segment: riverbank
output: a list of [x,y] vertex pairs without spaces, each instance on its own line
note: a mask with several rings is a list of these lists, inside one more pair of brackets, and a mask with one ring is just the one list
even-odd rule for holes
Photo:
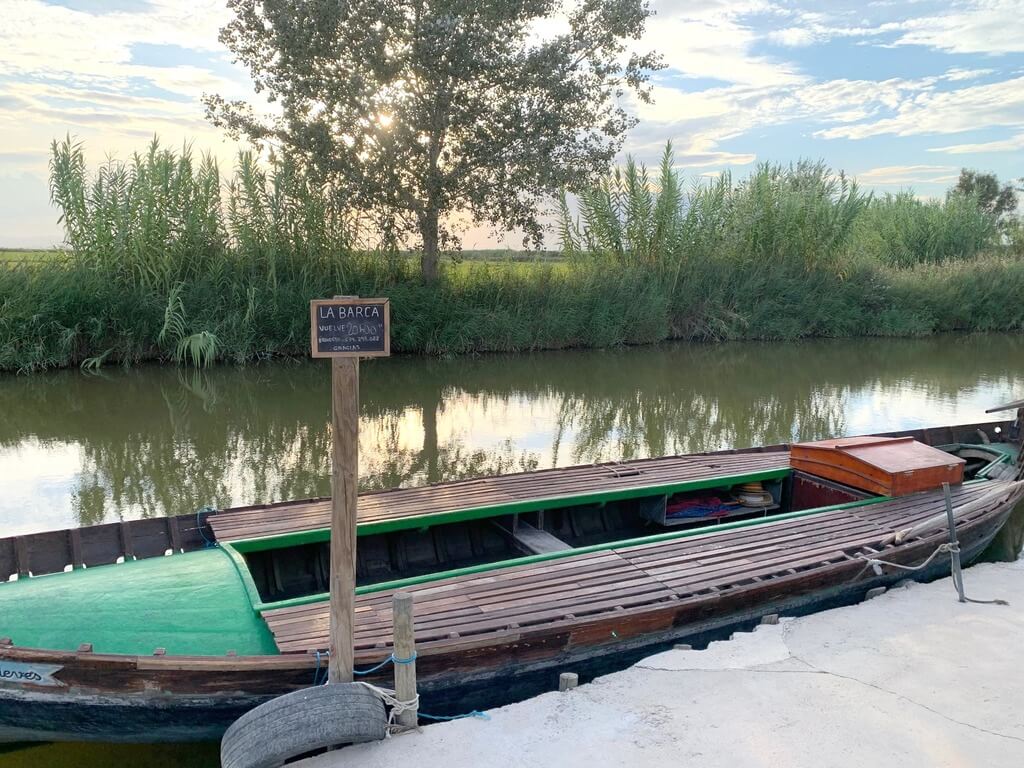
[[353,747],[301,762],[302,768],[382,768],[395,765],[443,765],[449,768],[506,768],[546,765],[575,766],[690,765],[731,767],[899,765],[903,767],[974,766],[1017,768],[1024,759],[1024,670],[1012,654],[1024,632],[1024,561],[977,565],[964,573],[968,597],[1009,599],[1010,606],[958,604],[950,579],[895,589],[864,603],[758,628],[700,651],[668,651],[566,693],[555,692],[489,712],[491,720],[469,719],[435,725],[380,743]]
[[409,261],[390,264],[372,260],[302,265],[249,263],[232,255],[214,270],[172,283],[138,284],[92,265],[60,261],[0,270],[0,371],[30,372],[48,368],[160,360],[194,364],[218,361],[239,363],[279,356],[308,356],[308,300],[343,293],[392,299],[392,352],[432,355],[606,347],[667,341],[786,340],[815,337],[921,336],[942,332],[1017,331],[1024,329],[1024,260],[995,256],[902,268],[867,260],[851,262],[839,270],[785,262],[759,266],[726,258],[690,261],[671,267],[618,267],[597,263],[467,263],[447,266],[437,284],[424,284]]

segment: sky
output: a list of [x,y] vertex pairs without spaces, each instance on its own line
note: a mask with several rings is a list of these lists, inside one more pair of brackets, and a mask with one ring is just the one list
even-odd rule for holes
[[[748,0],[653,0],[655,13],[640,48],[660,51],[667,66],[653,77],[654,104],[634,104],[640,122],[629,134],[624,150],[649,163],[656,162],[667,140],[672,140],[683,176],[694,180],[726,170],[741,178],[758,163],[821,159],[879,193],[910,189],[921,196],[942,196],[964,166],[994,173],[1007,180],[1024,176],[1024,0],[839,0],[832,2]],[[229,169],[237,147],[203,119],[202,93],[219,93],[228,98],[251,98],[249,79],[216,38],[230,14],[220,0],[0,0],[0,247],[51,247],[63,239],[56,213],[49,203],[47,164],[50,141],[69,135],[83,141],[91,164],[143,149],[155,133],[170,147],[190,142],[196,151],[210,151]],[[470,230],[464,247],[492,247],[505,241],[484,230]]]

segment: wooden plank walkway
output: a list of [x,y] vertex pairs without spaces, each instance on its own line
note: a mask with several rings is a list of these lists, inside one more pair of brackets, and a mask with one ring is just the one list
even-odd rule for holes
[[[759,451],[669,457],[562,468],[453,482],[421,487],[364,493],[359,496],[358,519],[360,524],[395,522],[416,517],[500,506],[544,499],[562,500],[582,495],[623,491],[789,468],[789,452],[781,449]],[[212,514],[208,519],[219,541],[226,542],[329,528],[330,521],[330,499],[312,500],[238,508]]]
[[[415,627],[417,643],[453,644],[461,638],[497,635],[523,628],[586,617],[591,618],[615,611],[718,592],[822,565],[845,561],[894,530],[925,520],[943,509],[942,492],[932,492],[870,505],[732,530],[593,553],[459,577],[403,588],[415,596]],[[281,653],[299,653],[328,647],[328,603],[318,603],[267,611],[263,614]],[[391,590],[357,597],[355,639],[356,652],[391,647]],[[988,492],[995,484],[954,488],[954,503],[960,504]]]

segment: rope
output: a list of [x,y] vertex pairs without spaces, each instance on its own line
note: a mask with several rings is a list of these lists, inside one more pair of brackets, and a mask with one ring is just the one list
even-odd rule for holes
[[409,727],[401,725],[395,722],[396,718],[404,712],[418,709],[419,701],[419,695],[408,701],[402,701],[398,699],[395,690],[383,688],[358,680],[358,684],[365,686],[379,697],[388,708],[387,737],[409,729]]
[[[379,697],[389,709],[388,715],[387,736],[406,731],[411,730],[413,726],[405,726],[395,722],[396,718],[404,712],[418,710],[420,696],[417,694],[413,699],[406,701],[399,700],[394,690],[380,687],[361,681],[356,681],[361,685],[365,686]],[[451,721],[469,718],[477,718],[489,721],[491,717],[484,712],[474,709],[471,713],[448,716],[434,715],[422,712],[417,712],[418,717],[438,721]]]
[[492,718],[486,713],[478,710],[474,710],[468,713],[450,716],[431,715],[419,711],[418,716],[422,718],[438,721],[450,721],[468,718],[477,718],[489,721]]
[[[313,681],[312,686],[315,687],[319,684],[321,673],[321,651],[317,650],[316,653],[316,664],[314,673],[314,677]],[[329,651],[326,651],[327,655],[329,656]]]
[[871,566],[877,575],[882,575],[881,566],[886,566],[910,572],[921,570],[931,563],[933,559],[941,553],[945,552],[952,553],[960,551],[958,544],[942,543],[936,549],[927,559],[917,566],[908,566],[862,555],[857,553],[856,557],[866,562],[866,566]]
[[[399,724],[394,721],[402,712],[419,710],[419,695],[408,701],[399,700],[394,690],[380,687],[363,681],[355,681],[378,695],[389,709],[387,729],[387,737],[411,728]],[[417,712],[419,718],[437,721],[451,721],[468,718],[491,719],[489,715],[479,710],[474,710],[468,713],[448,716]],[[399,664],[411,664],[416,660],[417,654],[414,650],[410,658],[398,659],[393,653],[377,665],[365,670],[352,670],[357,675],[366,675],[381,669],[390,663]],[[330,651],[317,651],[315,653],[315,667],[313,685],[327,684],[330,679],[325,674],[321,684],[321,665],[323,657],[330,658]]]
[[215,508],[209,506],[205,506],[198,509],[196,513],[196,525],[204,541],[204,546],[207,548],[213,548],[219,546],[216,541],[209,538],[206,533],[201,520],[201,516],[205,513],[208,515],[215,512]]
[[[378,671],[391,663],[404,665],[414,663],[417,657],[416,650],[412,654],[409,658],[401,659],[395,657],[394,653],[391,654],[380,663],[368,669],[362,670],[353,669],[353,674],[358,675],[367,675]],[[324,677],[321,684],[321,664],[323,656],[330,657],[330,650],[321,652],[318,649],[315,653],[316,658],[315,665],[313,686],[328,683],[328,678]]]
[[399,664],[411,664],[416,660],[417,655],[414,650],[412,656],[406,659],[397,659],[393,653],[388,657],[378,664],[366,670],[353,670],[354,675],[367,675],[377,671],[383,668],[390,663]]
[[[865,566],[857,575],[854,580],[858,580],[866,568],[872,567],[876,575],[883,576],[881,566],[887,566],[909,572],[921,570],[931,563],[940,553],[959,554],[961,550],[958,541],[940,544],[936,549],[927,559],[917,566],[907,566],[859,554],[855,556],[865,562]],[[999,599],[987,600],[976,600],[963,595],[964,601],[979,604],[1010,605],[1007,601]]]

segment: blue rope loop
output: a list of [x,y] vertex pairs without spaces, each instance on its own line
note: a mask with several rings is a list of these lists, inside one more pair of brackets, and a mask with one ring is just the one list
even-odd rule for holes
[[417,713],[418,717],[430,720],[439,721],[451,721],[469,718],[478,718],[489,722],[492,718],[486,713],[478,710],[474,710],[469,713],[449,716],[433,715],[421,711]]
[[201,517],[204,513],[208,516],[216,511],[216,509],[210,506],[205,506],[198,509],[196,513],[196,525],[204,541],[204,548],[213,548],[219,546],[217,542],[208,537],[204,529]]
[[[415,650],[410,658],[399,659],[392,653],[380,663],[370,668],[362,670],[353,670],[354,674],[359,676],[371,674],[380,670],[391,663],[404,665],[414,663],[417,657]],[[315,670],[313,686],[321,684],[321,666],[322,656],[330,657],[330,650],[321,652],[317,649],[316,654]],[[328,680],[325,676],[322,684],[326,684]]]
[[417,655],[415,650],[410,658],[404,659],[399,659],[395,657],[394,653],[390,654],[388,657],[378,664],[368,669],[362,670],[353,670],[355,675],[366,675],[378,671],[390,663],[406,665],[415,662]]

